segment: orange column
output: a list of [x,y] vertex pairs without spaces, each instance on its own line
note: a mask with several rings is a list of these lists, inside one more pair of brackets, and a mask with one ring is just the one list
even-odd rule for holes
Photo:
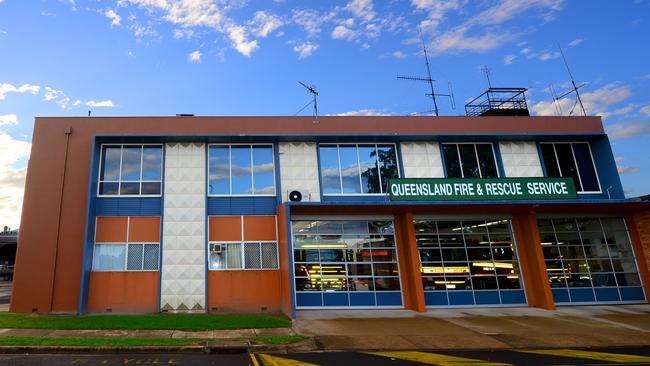
[[546,267],[542,250],[540,236],[537,224],[536,215],[534,212],[519,214],[514,214],[512,222],[515,236],[518,256],[525,287],[527,302],[530,307],[536,307],[551,310],[555,309],[555,306],[550,286],[548,282]]
[[420,270],[420,263],[415,231],[413,224],[413,213],[395,214],[395,227],[402,287],[405,308],[420,312],[426,311],[426,306]]
[[291,288],[291,273],[292,269],[290,265],[290,259],[288,246],[290,233],[288,229],[287,222],[288,211],[285,203],[278,206],[277,211],[279,261],[281,276],[281,309],[284,314],[293,319],[292,297],[293,295]]
[[650,295],[650,210],[646,210],[626,217],[626,221],[628,226],[637,263],[644,290],[646,295],[647,302]]

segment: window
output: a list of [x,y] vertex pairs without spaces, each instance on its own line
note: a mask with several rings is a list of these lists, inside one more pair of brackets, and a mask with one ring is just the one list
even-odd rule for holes
[[572,177],[578,192],[587,193],[600,193],[601,190],[591,152],[590,147],[588,143],[540,143],[543,162],[546,169],[546,175],[549,177]]
[[508,219],[466,220],[445,220],[415,219],[414,224],[420,260],[420,268],[427,305],[433,306],[485,304],[525,303],[521,282],[518,262]]
[[635,258],[628,232],[624,219],[613,217],[587,217],[583,218],[538,218],[538,225],[548,278],[556,302],[632,301],[640,301],[644,298]]
[[211,270],[240,269],[278,269],[277,242],[230,242],[228,243],[210,243],[209,247],[210,255],[209,262]]
[[122,243],[103,243],[94,245],[93,270],[98,271],[157,271],[159,260],[159,243],[130,243],[126,244]]
[[209,195],[275,195],[275,175],[273,145],[210,145],[209,150]]
[[395,144],[322,144],[319,148],[322,190],[324,195],[357,194],[387,194],[387,183],[390,178],[399,178],[399,174]]
[[398,258],[394,234],[393,222],[389,220],[374,221],[356,220],[300,220],[292,222],[295,288],[297,295],[297,307],[310,306],[398,306],[402,305]]
[[443,154],[447,178],[494,178],[499,176],[493,146],[491,143],[475,143],[463,144],[460,143],[456,144],[442,144]]
[[99,196],[159,196],[161,192],[162,172],[162,145],[103,145],[101,151],[101,159],[98,192]]

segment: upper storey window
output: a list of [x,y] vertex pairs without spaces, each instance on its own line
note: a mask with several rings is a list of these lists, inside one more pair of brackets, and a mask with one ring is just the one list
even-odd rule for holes
[[499,176],[496,161],[496,157],[492,143],[455,143],[453,144],[442,144],[445,168],[447,178],[494,178]]
[[258,196],[271,196],[276,194],[275,187],[275,175],[273,146],[269,144],[240,144],[220,145],[209,145],[209,195]]
[[546,176],[551,177],[571,177],[575,184],[577,191],[581,193],[600,193],[601,190],[596,171],[590,147],[588,143],[585,142],[581,143],[540,143],[544,165],[546,170]]
[[387,183],[389,179],[399,177],[396,149],[395,144],[321,144],[319,147],[321,180],[323,194],[327,195],[364,194],[387,194]]
[[160,196],[162,179],[162,145],[103,145],[101,151],[101,158],[98,193],[99,196]]

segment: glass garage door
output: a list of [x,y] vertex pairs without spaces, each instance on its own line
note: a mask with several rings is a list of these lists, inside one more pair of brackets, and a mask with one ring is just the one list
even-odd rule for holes
[[335,307],[402,307],[402,297],[393,225],[393,221],[341,220],[320,221],[307,220],[292,222],[294,256],[294,273],[296,304],[298,308]]
[[522,285],[517,257],[509,219],[468,220],[449,220],[415,219],[414,222],[421,266],[420,268],[427,306],[497,305],[516,304],[526,304],[526,299]]
[[635,258],[624,218],[557,218],[537,219],[547,271],[555,302],[560,303],[629,302],[643,302],[645,298],[639,277]]

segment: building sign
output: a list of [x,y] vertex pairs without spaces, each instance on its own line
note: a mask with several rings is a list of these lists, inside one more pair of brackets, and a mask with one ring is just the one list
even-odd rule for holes
[[388,183],[390,197],[392,201],[450,201],[495,200],[538,200],[561,199],[577,199],[577,194],[573,180],[567,177],[559,178],[532,178],[503,178],[463,179],[429,178],[413,178],[391,179]]

